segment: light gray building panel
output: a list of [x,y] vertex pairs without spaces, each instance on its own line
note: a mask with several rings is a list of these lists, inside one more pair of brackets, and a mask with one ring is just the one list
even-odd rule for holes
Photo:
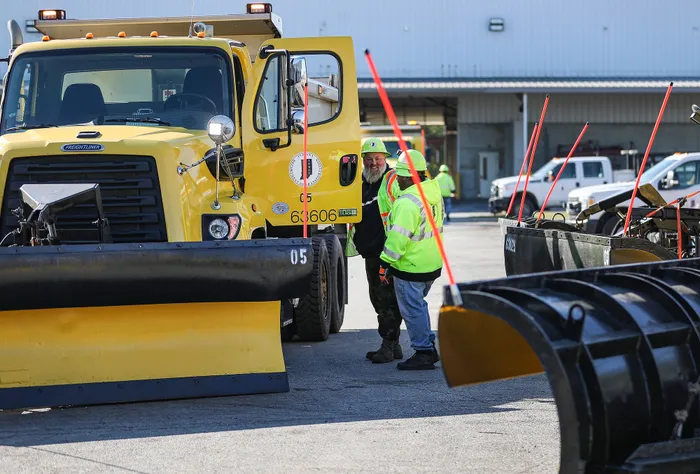
[[[582,127],[587,122],[594,124],[612,124],[616,123],[639,124],[654,124],[663,102],[666,91],[660,89],[656,94],[551,94],[545,117],[545,123],[567,123],[578,124]],[[458,103],[458,123],[469,124],[504,123],[523,120],[520,110],[521,102],[516,93],[510,94],[470,94],[462,96]],[[700,94],[676,93],[672,92],[663,115],[662,124],[687,124],[690,113],[690,107],[693,102],[700,103]],[[540,118],[546,94],[528,94],[528,122],[533,123]]]
[[[700,62],[695,60],[700,54],[700,3],[687,0],[626,0],[622,1],[592,0],[582,3],[563,2],[559,0],[491,0],[487,2],[479,0],[356,0],[352,2],[317,0],[280,0],[273,2],[273,11],[282,16],[285,37],[350,35],[354,38],[359,77],[371,77],[362,51],[369,47],[382,78],[603,77],[663,77],[674,78],[700,76]],[[4,2],[0,20],[3,25],[12,17],[23,23],[35,17],[38,8],[64,8],[70,18],[93,18],[139,16],[188,16],[192,5],[191,0],[125,0],[118,2],[87,0],[56,0],[52,2]],[[245,2],[233,3],[214,0],[195,0],[195,15],[237,13],[245,9]],[[502,18],[506,24],[504,32],[491,32],[488,28],[490,18]],[[9,48],[7,34],[0,34],[0,52]],[[40,39],[37,35],[31,35],[30,40]]]

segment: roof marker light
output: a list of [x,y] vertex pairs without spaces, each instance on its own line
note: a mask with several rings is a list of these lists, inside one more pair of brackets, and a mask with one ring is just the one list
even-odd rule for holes
[[122,38],[126,37],[126,33],[124,31],[120,31],[118,34],[118,37]]
[[272,13],[272,5],[269,3],[253,3],[246,5],[246,10],[248,14],[255,14]]
[[93,33],[89,32],[88,32],[85,37],[87,39],[93,39],[94,37]]
[[48,35],[44,35],[42,38],[42,41],[46,41],[45,42],[50,40],[50,37]]
[[150,34],[151,37],[158,37],[158,32],[156,31],[152,31]]
[[38,20],[66,20],[66,10],[38,10]]

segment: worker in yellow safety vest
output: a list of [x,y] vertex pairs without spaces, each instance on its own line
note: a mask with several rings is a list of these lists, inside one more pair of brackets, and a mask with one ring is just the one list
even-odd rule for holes
[[377,314],[379,334],[383,340],[378,351],[368,351],[365,357],[375,363],[384,363],[403,358],[403,353],[399,343],[400,329],[402,320],[393,285],[383,285],[379,278],[380,256],[383,249],[386,237],[385,228],[380,210],[380,201],[384,210],[386,204],[385,199],[394,199],[383,196],[388,190],[382,191],[388,183],[387,176],[393,175],[393,171],[386,162],[386,157],[391,156],[382,141],[377,138],[371,138],[363,144],[361,155],[363,160],[362,183],[362,221],[353,225],[349,231],[346,248],[346,256],[361,255],[365,262],[366,275],[368,283],[370,300]]
[[[432,331],[428,305],[425,299],[429,292],[434,281],[441,275],[442,259],[417,186],[413,182],[405,154],[401,154],[395,169],[401,194],[394,202],[388,218],[388,230],[383,250],[380,256],[380,280],[387,285],[392,278],[401,315],[406,324],[415,354],[404,362],[398,363],[397,368],[401,370],[416,370],[435,369],[434,364],[440,360],[435,344],[435,335]],[[444,212],[439,183],[426,177],[427,163],[422,154],[416,150],[409,150],[410,157],[422,183],[422,188],[439,232],[442,233],[443,217]]]
[[445,218],[446,222],[450,222],[450,215],[452,203],[452,198],[455,198],[456,187],[453,179],[449,173],[449,169],[447,165],[444,164],[439,167],[439,173],[435,178],[439,185],[440,186],[441,194],[444,200],[445,210]]

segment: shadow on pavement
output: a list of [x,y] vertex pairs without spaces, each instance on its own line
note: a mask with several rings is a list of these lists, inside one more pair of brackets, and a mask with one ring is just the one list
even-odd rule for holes
[[[23,414],[19,411],[0,412],[0,445],[18,447],[153,437],[318,424],[449,416],[510,411],[521,409],[501,406],[512,402],[534,399],[553,404],[550,388],[544,375],[510,380],[454,389],[447,388],[439,362],[435,371],[398,371],[395,363],[373,364],[364,358],[366,351],[376,349],[380,341],[376,331],[368,329],[357,330],[347,329],[321,343],[284,343],[284,351],[290,383],[290,393],[244,396],[69,408]],[[413,354],[404,330],[401,339],[405,359]]]

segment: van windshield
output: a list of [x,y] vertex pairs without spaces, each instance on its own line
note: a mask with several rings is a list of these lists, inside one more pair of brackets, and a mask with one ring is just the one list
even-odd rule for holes
[[15,59],[8,77],[0,127],[0,133],[21,129],[84,124],[99,125],[119,125],[128,124],[152,126],[170,125],[195,130],[205,130],[209,120],[213,115],[224,114],[233,118],[230,64],[223,52],[215,48],[167,47],[102,48],[98,49],[48,51],[22,54]]

